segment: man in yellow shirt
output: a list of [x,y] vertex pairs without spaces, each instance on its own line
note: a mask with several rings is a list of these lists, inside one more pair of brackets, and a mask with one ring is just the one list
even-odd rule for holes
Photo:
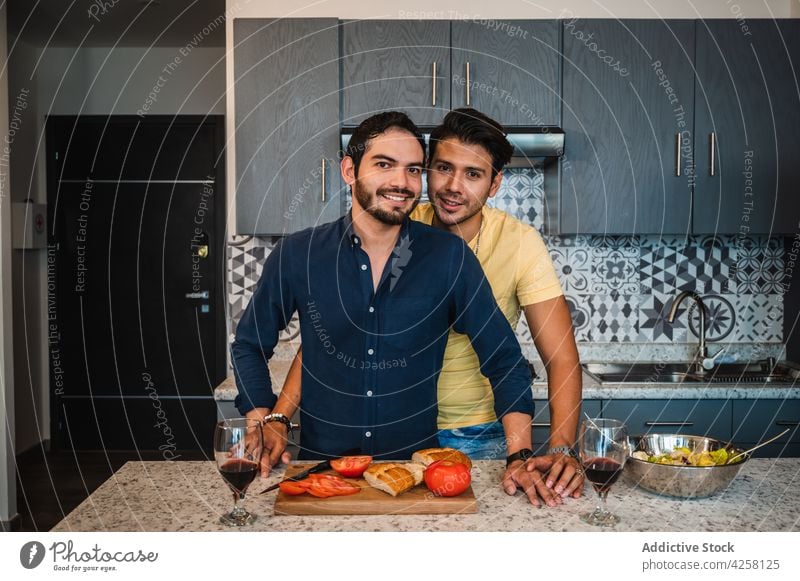
[[[411,218],[452,232],[466,241],[481,263],[499,307],[513,328],[517,327],[520,311],[524,312],[535,344],[547,371],[551,422],[548,458],[553,464],[545,482],[563,497],[581,490],[583,480],[578,463],[570,454],[579,421],[581,398],[581,374],[570,314],[548,252],[538,231],[501,211],[485,205],[497,193],[502,182],[502,169],[510,160],[513,151],[501,125],[474,109],[459,109],[450,112],[430,136],[427,179],[430,204],[421,204],[411,213]],[[473,458],[505,457],[505,438],[502,426],[494,416],[491,385],[480,372],[480,363],[466,336],[451,330],[438,383],[440,444],[462,450]],[[513,492],[510,482],[507,491]]]
[[[538,231],[499,210],[486,207],[487,200],[496,194],[502,182],[502,169],[509,161],[513,151],[501,125],[474,109],[458,109],[449,113],[431,135],[427,179],[430,204],[420,204],[410,218],[450,231],[466,241],[481,263],[499,307],[515,329],[520,313],[524,312],[535,344],[547,371],[551,424],[548,455],[535,458],[529,449],[507,457],[509,467],[526,466],[532,477],[523,479],[505,478],[503,488],[511,495],[521,486],[534,504],[537,496],[550,506],[559,505],[566,496],[580,496],[583,484],[583,474],[571,450],[575,440],[581,405],[581,374],[570,314],[548,252]],[[506,443],[503,428],[495,417],[491,384],[481,373],[479,360],[467,337],[451,330],[438,383],[439,435],[440,444],[462,450],[473,458],[506,458]],[[293,364],[273,412],[291,417],[300,401],[300,359],[298,355]],[[275,421],[265,428],[265,448],[269,451],[269,465],[277,464],[285,448],[286,426]]]

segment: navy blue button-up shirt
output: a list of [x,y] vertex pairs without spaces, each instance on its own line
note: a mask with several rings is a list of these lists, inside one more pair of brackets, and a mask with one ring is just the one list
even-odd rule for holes
[[274,407],[277,399],[272,392],[267,364],[281,331],[298,311],[303,352],[301,423],[301,459],[334,456],[354,447],[378,458],[407,458],[417,449],[437,446],[437,382],[450,327],[469,336],[481,363],[481,372],[491,381],[498,418],[513,410],[533,415],[530,372],[511,327],[497,306],[479,262],[465,243],[457,236],[408,219],[402,224],[400,235],[375,292],[369,258],[354,232],[349,214],[336,221],[287,236],[274,249],[266,261],[259,284],[238,325],[232,351],[238,394],[235,404],[242,415],[255,407]]

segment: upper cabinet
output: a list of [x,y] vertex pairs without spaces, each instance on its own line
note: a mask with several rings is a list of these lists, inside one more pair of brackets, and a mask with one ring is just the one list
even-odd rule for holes
[[353,126],[376,113],[389,110],[405,111],[418,125],[437,125],[450,106],[450,21],[359,20],[342,22],[342,123]]
[[356,125],[374,113],[386,110],[400,110],[409,114],[418,125],[437,125],[451,108],[474,107],[508,126],[558,125],[560,121],[558,23],[554,21],[497,21],[501,26],[489,26],[478,21],[429,21],[364,20],[342,22],[342,90],[343,124]]
[[696,21],[697,56],[696,91],[696,150],[697,172],[694,203],[694,231],[700,233],[774,234],[796,232],[800,215],[800,96],[797,65],[800,61],[800,20],[748,20],[745,28],[736,20]]
[[559,67],[560,59],[558,22],[554,20],[498,21],[490,28],[478,21],[453,21],[451,25],[452,66],[451,93],[452,108],[472,107],[509,126],[560,125]]
[[685,20],[575,20],[563,21],[563,127],[566,135],[562,171],[560,230],[565,233],[618,234],[659,233],[686,234],[691,230],[692,184],[692,133],[694,93],[694,21]]
[[341,215],[342,210],[338,155],[339,147],[339,53],[338,20],[329,18],[305,19],[235,19],[234,24],[236,186],[237,234],[283,235],[332,220]]

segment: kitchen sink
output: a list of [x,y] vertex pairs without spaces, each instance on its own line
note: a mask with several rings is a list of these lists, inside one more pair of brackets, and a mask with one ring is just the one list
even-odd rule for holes
[[738,384],[755,385],[762,384],[795,385],[800,377],[800,367],[787,362],[776,363],[773,361],[766,360],[753,362],[715,364],[714,369],[698,371],[695,365],[691,362],[651,363],[587,363],[582,365],[585,372],[602,384],[612,383],[616,384],[675,383]]

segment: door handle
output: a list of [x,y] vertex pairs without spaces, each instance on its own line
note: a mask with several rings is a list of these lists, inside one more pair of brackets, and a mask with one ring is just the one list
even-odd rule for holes
[[436,95],[436,78],[437,66],[436,62],[432,62],[432,106],[435,106],[437,98]]
[[471,89],[470,91],[471,83],[471,74],[470,63],[466,61],[466,105],[468,108],[471,104]]
[[710,176],[715,176],[715,168],[716,146],[716,137],[715,132],[711,132],[710,137]]
[[676,135],[676,164],[675,175],[680,178],[681,172],[681,135],[679,131]]
[[679,421],[675,422],[671,421],[647,421],[643,424],[648,427],[689,427],[693,426],[693,422],[683,422]]
[[208,300],[210,294],[208,290],[205,291],[186,293],[185,296],[186,299],[201,299]]
[[321,161],[321,202],[326,202],[326,167],[325,158],[323,157]]

